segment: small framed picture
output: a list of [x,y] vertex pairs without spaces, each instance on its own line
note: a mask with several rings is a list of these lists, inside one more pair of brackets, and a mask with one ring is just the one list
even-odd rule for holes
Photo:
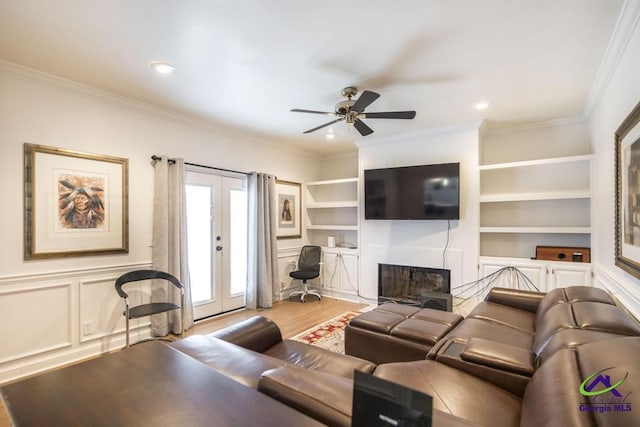
[[289,181],[277,180],[276,186],[278,213],[277,228],[277,239],[296,238],[301,238],[301,184]]
[[24,259],[38,259],[124,253],[128,253],[128,159],[84,153],[32,144],[24,144],[25,189],[24,194]]

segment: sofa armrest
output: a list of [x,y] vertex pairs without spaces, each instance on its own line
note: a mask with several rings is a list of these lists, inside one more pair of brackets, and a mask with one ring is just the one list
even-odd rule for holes
[[529,376],[533,375],[535,369],[534,365],[535,355],[529,350],[522,348],[478,338],[471,338],[464,347],[460,355],[462,360],[522,375]]
[[343,426],[347,427],[351,425],[352,400],[353,396],[353,381],[340,376],[294,367],[288,367],[268,370],[263,373],[258,384],[259,391],[325,424],[332,426]]
[[520,290],[508,288],[495,287],[490,290],[484,301],[488,301],[535,313],[541,300],[545,297],[545,293],[533,291]]
[[281,331],[277,325],[271,320],[261,316],[256,316],[232,325],[206,336],[218,338],[256,352],[262,353],[282,341]]

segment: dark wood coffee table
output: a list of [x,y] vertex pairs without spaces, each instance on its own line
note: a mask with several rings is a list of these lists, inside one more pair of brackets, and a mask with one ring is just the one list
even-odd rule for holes
[[169,426],[316,426],[322,424],[258,392],[232,380],[189,356],[159,342],[148,342],[114,353],[4,386],[1,392],[13,421],[18,426],[62,425],[67,426],[126,426],[158,425]]

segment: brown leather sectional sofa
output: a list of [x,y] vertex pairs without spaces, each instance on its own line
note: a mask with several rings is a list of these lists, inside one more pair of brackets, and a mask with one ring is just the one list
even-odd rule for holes
[[[417,360],[376,364],[354,356],[336,354],[311,346],[282,338],[277,325],[263,317],[256,317],[207,336],[193,336],[171,344],[175,347],[225,374],[329,425],[350,426],[354,370],[360,370],[429,394],[433,397],[434,425],[539,426],[599,426],[640,425],[640,328],[635,320],[613,301],[605,291],[589,287],[571,287],[552,291],[547,294],[496,288],[464,319],[433,345],[426,357]],[[358,354],[378,354],[382,346],[366,348],[367,343],[360,340]],[[378,310],[394,310],[380,306]]]

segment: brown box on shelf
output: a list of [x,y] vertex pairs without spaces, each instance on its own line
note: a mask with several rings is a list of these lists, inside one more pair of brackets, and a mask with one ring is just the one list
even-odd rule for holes
[[590,248],[580,247],[569,247],[547,246],[536,246],[536,255],[535,259],[540,260],[556,261],[577,262],[590,263]]

